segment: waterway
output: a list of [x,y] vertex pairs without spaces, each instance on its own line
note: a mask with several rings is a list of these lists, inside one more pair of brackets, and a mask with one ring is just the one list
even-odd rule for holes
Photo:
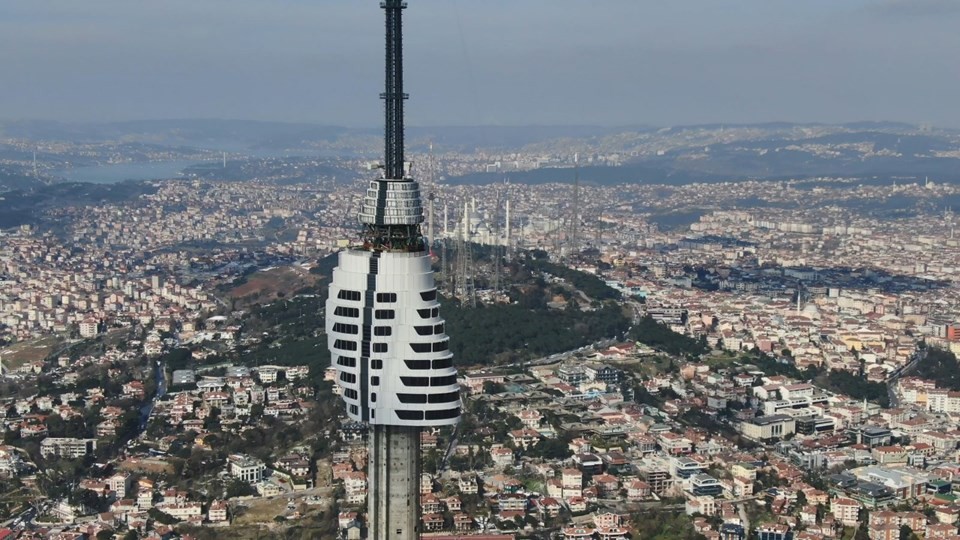
[[71,182],[78,182],[102,184],[111,184],[129,180],[147,180],[170,179],[182,177],[181,171],[199,162],[186,160],[170,161],[106,164],[61,169],[51,172],[55,176],[61,177]]

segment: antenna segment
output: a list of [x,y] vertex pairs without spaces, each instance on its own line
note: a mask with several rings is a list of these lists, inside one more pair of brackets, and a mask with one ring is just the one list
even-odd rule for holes
[[402,11],[408,6],[404,0],[386,0],[381,2],[381,6],[386,12],[386,63],[385,92],[380,95],[385,102],[385,178],[389,180],[403,180],[405,175],[404,164],[404,125],[403,102],[409,97],[403,90],[402,29]]

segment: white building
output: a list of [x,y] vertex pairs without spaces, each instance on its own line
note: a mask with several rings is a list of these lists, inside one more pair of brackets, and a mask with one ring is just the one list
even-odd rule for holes
[[96,337],[99,333],[99,321],[92,318],[88,318],[79,323],[79,333],[82,338],[91,338]]
[[263,481],[263,475],[266,468],[264,462],[256,458],[247,455],[233,454],[228,457],[231,476],[252,484]]
[[54,457],[68,458],[72,459],[81,458],[93,453],[96,449],[97,445],[97,439],[59,438],[48,437],[40,443],[40,450],[41,456],[45,458]]
[[184,503],[161,503],[156,506],[157,509],[179,520],[188,520],[192,518],[196,518],[202,516],[202,505],[198,502],[186,502]]

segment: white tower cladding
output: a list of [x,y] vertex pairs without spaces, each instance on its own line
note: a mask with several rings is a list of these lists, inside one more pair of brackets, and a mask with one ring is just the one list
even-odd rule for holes
[[348,414],[354,420],[379,425],[431,427],[455,424],[461,414],[458,384],[443,320],[439,314],[439,304],[429,257],[426,252],[393,253],[357,249],[340,252],[338,266],[334,271],[327,307],[326,329],[333,363],[337,371],[337,382],[342,388]]

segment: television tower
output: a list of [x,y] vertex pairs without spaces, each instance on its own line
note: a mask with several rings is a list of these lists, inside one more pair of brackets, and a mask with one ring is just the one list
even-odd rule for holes
[[579,175],[579,158],[578,153],[575,153],[574,160],[574,167],[575,171],[572,201],[572,213],[570,217],[570,223],[568,256],[578,254],[580,250],[580,209],[581,201]]
[[409,165],[404,162],[403,102],[407,99],[402,82],[402,13],[407,3],[401,0],[385,0],[380,3],[386,14],[386,88],[381,97],[385,102],[385,147],[381,178],[369,182],[358,217],[362,228],[362,244],[340,252],[326,304],[326,327],[329,348],[349,418],[369,425],[368,539],[412,540],[419,538],[420,433],[422,428],[455,425],[460,417],[461,401],[443,319],[439,315],[439,306],[429,253],[420,228],[424,219],[418,183],[411,178]]

